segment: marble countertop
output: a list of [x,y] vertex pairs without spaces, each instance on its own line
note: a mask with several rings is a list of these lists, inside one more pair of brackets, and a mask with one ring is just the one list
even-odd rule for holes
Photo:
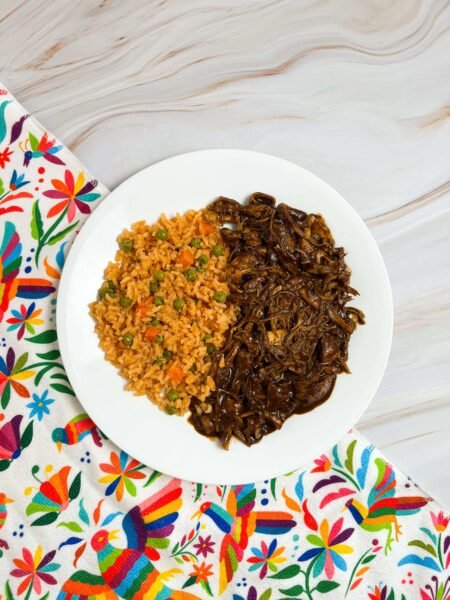
[[387,371],[378,393],[357,427],[398,466],[431,494],[450,508],[450,257],[450,79],[450,6],[446,0],[346,0],[227,0],[175,0],[89,1],[61,0],[57,2],[9,0],[0,4],[0,79],[37,118],[75,152],[93,174],[111,188],[136,171],[156,161],[189,150],[219,147],[245,148],[275,154],[303,166],[325,179],[345,196],[365,220],[379,244],[391,278],[395,304],[394,341]]

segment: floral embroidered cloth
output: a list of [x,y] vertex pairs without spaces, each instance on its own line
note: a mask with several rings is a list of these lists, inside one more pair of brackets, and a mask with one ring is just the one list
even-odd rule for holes
[[356,431],[350,432],[340,443],[305,468],[276,479],[242,486],[218,487],[179,481],[147,468],[105,439],[78,403],[62,365],[55,328],[55,309],[59,276],[71,242],[86,218],[109,191],[89,175],[73,155],[47,132],[0,85],[0,598],[10,599],[158,599],[229,598],[240,600],[318,599],[443,600],[450,598],[450,516],[390,463]]

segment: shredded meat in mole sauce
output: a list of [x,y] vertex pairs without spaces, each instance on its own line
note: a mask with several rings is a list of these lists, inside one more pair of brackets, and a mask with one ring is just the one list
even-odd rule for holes
[[261,193],[254,193],[245,205],[221,196],[207,208],[216,213],[222,226],[221,234],[230,251],[228,270],[229,300],[241,308],[238,319],[230,331],[224,347],[213,358],[212,373],[217,389],[206,401],[213,409],[206,415],[196,397],[191,400],[191,421],[197,431],[205,435],[220,438],[223,447],[227,449],[233,435],[249,446],[260,441],[263,436],[281,428],[285,420],[292,415],[309,411],[329,399],[338,373],[349,372],[346,362],[350,337],[358,323],[364,324],[364,314],[357,309],[345,306],[358,292],[349,285],[350,271],[344,260],[345,250],[335,246],[333,238],[322,216],[307,213],[284,204],[276,205],[274,197]]

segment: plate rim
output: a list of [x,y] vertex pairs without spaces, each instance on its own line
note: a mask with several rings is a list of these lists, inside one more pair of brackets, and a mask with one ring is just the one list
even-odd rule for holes
[[[84,222],[70,248],[62,271],[57,294],[56,319],[58,342],[62,360],[77,400],[85,411],[90,415],[90,410],[86,407],[77,392],[76,385],[72,382],[78,379],[72,368],[64,323],[64,318],[67,313],[64,309],[67,303],[71,273],[82,248],[83,243],[95,229],[101,217],[109,208],[108,198],[113,194],[117,193],[132,180],[162,164],[185,159],[193,156],[200,157],[206,154],[239,154],[256,157],[262,157],[294,167],[311,177],[337,195],[365,231],[366,236],[371,240],[371,244],[377,258],[380,274],[384,281],[384,292],[387,303],[385,316],[388,320],[382,365],[373,386],[373,391],[365,403],[361,403],[346,431],[350,431],[360,419],[369,406],[378,390],[386,370],[392,346],[394,319],[394,309],[392,288],[384,259],[374,237],[362,218],[349,202],[332,186],[316,174],[293,162],[270,154],[241,149],[225,148],[211,148],[178,154],[164,159],[147,166],[128,177],[104,197],[91,216]],[[220,478],[216,479],[195,477],[187,480],[206,484],[226,485],[248,483],[263,479],[239,479],[233,480]],[[122,440],[120,445],[105,431],[108,439],[131,456],[135,457],[135,450],[129,451]],[[299,463],[294,469],[300,469],[309,462],[310,458],[302,460],[299,456]],[[283,469],[274,474],[270,472],[265,478],[277,477],[287,471]],[[336,444],[346,432],[334,435],[332,445]],[[153,469],[160,470],[157,465],[152,466],[145,460],[137,459],[144,464]],[[166,472],[165,474],[186,479],[184,476]],[[326,452],[328,448],[323,448],[322,452]]]

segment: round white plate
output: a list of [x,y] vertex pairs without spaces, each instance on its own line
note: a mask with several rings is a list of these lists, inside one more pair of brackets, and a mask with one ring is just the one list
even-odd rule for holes
[[[234,484],[267,479],[290,471],[317,457],[340,439],[359,419],[377,390],[386,365],[391,343],[393,314],[391,290],[386,270],[377,245],[360,217],[340,195],[322,180],[296,165],[272,156],[242,150],[208,150],[177,156],[148,167],[125,181],[106,198],[89,219],[74,242],[63,271],[58,297],[57,318],[59,343],[66,370],[78,398],[97,425],[113,442],[140,461],[162,472],[192,481],[219,484]],[[96,297],[105,266],[114,257],[117,246],[116,236],[138,219],[153,223],[163,211],[169,215],[192,208],[200,209],[221,194],[242,201],[254,191],[262,191],[275,196],[278,201],[324,216],[338,244],[346,247],[348,264],[352,270],[351,284],[361,292],[355,303],[367,316],[367,324],[357,329],[350,342],[349,359],[350,375],[340,374],[331,398],[310,413],[291,417],[281,429],[250,448],[236,440],[232,441],[229,451],[197,433],[186,419],[167,415],[158,409],[145,397],[138,397],[124,390],[124,381],[99,348],[88,306]]]

